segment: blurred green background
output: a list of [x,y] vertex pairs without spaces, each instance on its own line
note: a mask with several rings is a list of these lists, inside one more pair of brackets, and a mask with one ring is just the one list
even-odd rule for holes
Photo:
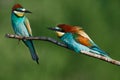
[[5,34],[8,33],[12,33],[13,35],[13,32],[10,19],[12,6],[16,3],[20,3],[21,5],[27,9],[31,10],[34,13],[25,15],[29,18],[33,32],[34,37],[35,36],[48,36],[53,37],[58,40],[60,40],[56,37],[55,33],[47,29],[48,27],[52,27],[57,25],[58,24],[63,23],[82,26],[92,39],[104,50],[109,53],[111,57],[115,59],[120,60],[120,30],[119,32],[120,26],[120,0],[0,0],[0,47],[0,80],[119,80],[120,78],[120,67],[105,62],[94,58],[79,54],[77,54],[74,52],[64,48],[60,47],[48,42],[42,41],[34,41],[35,46],[40,58],[40,64],[38,65],[33,61],[32,60],[28,50],[22,42],[18,45],[18,40],[5,38]]

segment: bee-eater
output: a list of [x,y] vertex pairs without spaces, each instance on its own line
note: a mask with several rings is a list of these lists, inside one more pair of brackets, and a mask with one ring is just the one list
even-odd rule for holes
[[[13,29],[16,35],[28,37],[32,36],[32,32],[28,18],[25,16],[25,13],[31,13],[31,12],[22,7],[20,4],[16,4],[12,7],[11,20]],[[35,50],[32,40],[24,40],[23,38],[22,42],[23,41],[26,46],[27,46],[29,50],[33,60],[35,60],[38,64],[39,62],[38,61],[39,59]]]
[[[57,27],[51,28],[49,29],[54,30],[55,30],[57,34],[57,36],[61,38],[63,42],[64,41],[66,43],[67,41],[67,44],[69,47],[71,43],[74,47],[71,48],[76,48],[73,42],[71,41],[75,40],[73,41],[80,45],[83,45],[80,47],[78,47],[82,49],[80,50],[86,50],[84,51],[88,50],[97,54],[107,57],[109,57],[107,53],[100,49],[93,41],[85,32],[81,27],[77,26],[73,26],[65,24],[61,24],[57,25]],[[69,40],[68,38],[66,42],[64,39],[63,41],[63,37],[68,37],[69,36],[70,38],[70,34],[72,38],[73,36],[73,39],[69,38]]]

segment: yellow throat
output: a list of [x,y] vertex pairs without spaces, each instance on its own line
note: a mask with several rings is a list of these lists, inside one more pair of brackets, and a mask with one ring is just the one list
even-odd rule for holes
[[15,14],[20,17],[24,16],[25,13],[23,12],[14,11]]
[[62,32],[56,31],[56,33],[58,37],[61,37],[66,33]]

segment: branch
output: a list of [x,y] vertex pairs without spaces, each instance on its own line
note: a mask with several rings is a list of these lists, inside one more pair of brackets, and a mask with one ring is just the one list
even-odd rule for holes
[[[50,37],[41,36],[37,37],[25,37],[11,34],[6,34],[5,36],[8,38],[19,39],[20,40],[24,39],[29,40],[38,40],[47,41],[55,44],[62,47],[69,49],[64,43],[59,42],[54,39]],[[116,59],[107,58],[103,56],[89,52],[85,51],[81,51],[82,54],[92,57],[99,59],[112,64],[120,66],[120,61],[114,60]]]

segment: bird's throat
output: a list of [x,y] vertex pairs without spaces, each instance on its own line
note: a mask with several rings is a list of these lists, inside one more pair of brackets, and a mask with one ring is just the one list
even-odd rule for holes
[[65,33],[57,31],[56,32],[56,33],[58,37],[62,37]]
[[25,13],[24,12],[20,12],[14,11],[14,14],[19,17],[23,17]]

